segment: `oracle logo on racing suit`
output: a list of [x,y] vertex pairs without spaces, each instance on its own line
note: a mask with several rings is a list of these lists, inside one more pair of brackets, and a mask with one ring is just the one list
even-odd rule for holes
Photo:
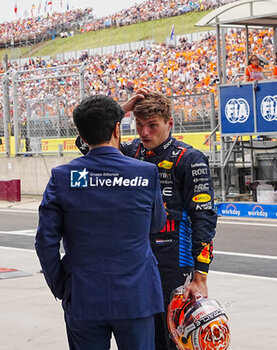
[[193,177],[203,175],[207,175],[208,173],[208,169],[206,168],[200,168],[192,170],[192,175]]

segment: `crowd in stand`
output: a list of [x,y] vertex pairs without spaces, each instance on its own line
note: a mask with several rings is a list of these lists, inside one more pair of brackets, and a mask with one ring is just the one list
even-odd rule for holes
[[203,11],[213,9],[226,4],[236,1],[237,0],[199,0],[195,1],[187,0],[147,0],[140,4],[136,4],[129,8],[116,13],[115,14],[98,19],[86,24],[81,30],[81,32],[94,31],[100,30],[104,28],[117,27],[133,24],[138,22],[142,22],[181,15],[193,11]]
[[[10,66],[11,77],[18,69],[27,71],[20,77],[25,78],[33,78],[37,76],[65,74],[78,72],[78,66],[60,70],[56,66],[87,62],[88,66],[85,72],[85,95],[96,94],[102,94],[109,95],[120,101],[127,99],[128,95],[143,85],[169,95],[174,94],[180,95],[198,93],[208,93],[215,90],[215,83],[217,78],[216,51],[216,39],[215,34],[207,34],[200,41],[191,43],[184,39],[175,47],[169,47],[164,44],[154,45],[152,48],[117,52],[113,54],[90,56],[85,52],[77,59],[73,59],[63,62],[52,59],[47,61],[41,59],[31,60],[22,67],[15,65]],[[68,77],[58,79],[38,80],[19,83],[19,90],[25,99],[45,98],[51,96],[57,96],[66,101],[69,115],[79,99],[80,84],[78,78]],[[240,29],[236,31],[232,31],[226,36],[227,70],[227,77],[229,82],[239,73],[243,71],[246,64],[245,51],[245,31]],[[272,70],[274,58],[272,54],[273,42],[273,30],[263,29],[265,30],[251,30],[251,35],[249,39],[251,53],[259,54],[271,63],[264,69]],[[51,71],[45,71],[29,72],[31,69],[53,67]],[[26,111],[22,100],[20,114],[22,118],[26,118]],[[188,115],[185,108],[184,116]]]
[[[91,56],[85,51],[80,57],[61,62],[54,59],[47,60],[39,58],[30,60],[23,67],[16,64],[10,65],[10,77],[18,70],[26,71],[19,78],[38,78],[37,80],[18,82],[19,96],[20,119],[25,120],[27,115],[25,100],[42,99],[54,97],[63,101],[61,108],[67,109],[66,114],[71,115],[72,110],[79,101],[80,81],[75,77],[70,76],[62,77],[57,75],[78,73],[78,66],[68,66],[80,63],[87,62],[84,79],[85,83],[85,95],[102,94],[109,95],[119,101],[126,100],[131,93],[143,85],[169,95],[183,95],[216,92],[217,72],[216,37],[214,33],[207,33],[200,41],[190,42],[182,37],[177,46],[171,47],[164,44],[153,45],[151,48],[117,52],[110,54]],[[189,11],[211,9],[235,0],[201,0],[197,1],[179,0],[147,0],[141,4],[122,11],[112,16],[93,21],[85,30],[97,30],[107,26],[118,26],[164,17],[171,17]],[[7,24],[0,25],[0,38],[18,40],[26,35],[37,35],[60,23],[64,24],[64,14],[55,14],[46,18],[28,19]],[[226,53],[227,79],[229,83],[238,73],[242,73],[246,64],[245,51],[245,30],[240,29],[230,31],[226,37]],[[251,53],[259,54],[269,61],[268,69],[272,70],[274,57],[272,56],[273,38],[272,30],[252,30],[249,39]],[[184,118],[194,118],[192,111],[194,102],[187,99],[179,99]],[[71,22],[84,15],[88,10],[77,10],[66,13],[66,21]],[[56,108],[49,108],[46,113],[53,116],[56,112]],[[38,79],[48,74],[58,78],[44,79]],[[2,103],[0,105],[0,121],[3,116]],[[38,68],[54,68],[49,71],[42,70]],[[67,68],[59,69],[60,65],[66,65]],[[4,72],[3,68],[0,63],[0,73]],[[35,68],[37,72],[29,72]]]
[[56,33],[58,28],[61,29],[66,29],[70,28],[72,23],[85,16],[93,10],[91,9],[79,9],[75,10],[70,10],[64,13],[53,12],[53,14],[44,16],[21,19],[11,22],[7,22],[0,24],[0,47],[6,44],[11,45],[15,45],[20,42],[24,44],[29,40],[33,41],[35,37],[36,38],[41,40],[43,37],[43,35],[49,34],[51,35]]
[[[195,1],[189,0],[147,0],[140,4],[137,4],[127,9],[117,12],[110,16],[105,17],[88,21],[80,29],[81,33],[99,30],[106,28],[117,26],[123,26],[156,19],[175,16],[187,13],[193,11],[203,11],[213,9],[226,4],[236,1],[237,0],[199,0]],[[20,43],[24,45],[27,41],[36,42],[40,40],[45,40],[60,33],[70,33],[72,29],[71,26],[76,20],[81,20],[83,17],[92,13],[92,8],[81,10],[82,9],[70,10],[64,13],[55,12],[52,14],[42,15],[0,24],[0,46],[11,45],[16,45]]]

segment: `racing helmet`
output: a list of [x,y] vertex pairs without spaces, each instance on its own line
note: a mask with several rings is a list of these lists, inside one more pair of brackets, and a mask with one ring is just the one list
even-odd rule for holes
[[228,317],[222,306],[214,299],[205,298],[200,295],[195,298],[184,300],[184,293],[185,289],[184,286],[180,286],[172,292],[170,304],[169,303],[167,318],[168,328],[172,338],[180,350],[224,350],[228,348],[230,343],[230,332],[228,324]]

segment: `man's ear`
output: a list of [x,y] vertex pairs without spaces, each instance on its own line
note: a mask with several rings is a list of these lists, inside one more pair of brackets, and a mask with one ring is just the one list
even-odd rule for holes
[[169,125],[170,129],[172,129],[174,125],[174,122],[173,117],[170,117],[169,121]]
[[117,122],[114,129],[114,136],[116,139],[120,138],[120,122]]

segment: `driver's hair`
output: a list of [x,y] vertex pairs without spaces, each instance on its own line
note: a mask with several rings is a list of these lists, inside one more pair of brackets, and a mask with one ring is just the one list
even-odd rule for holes
[[144,119],[148,119],[154,116],[158,116],[162,117],[167,122],[172,116],[172,104],[170,99],[164,95],[159,92],[154,91],[149,93],[150,94],[145,95],[144,99],[138,100],[135,104],[133,111],[135,117],[143,118]]

